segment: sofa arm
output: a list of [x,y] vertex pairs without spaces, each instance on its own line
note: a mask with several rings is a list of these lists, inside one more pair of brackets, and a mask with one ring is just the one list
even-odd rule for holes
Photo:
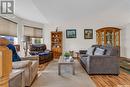
[[29,60],[25,60],[27,61],[21,61],[13,62],[12,64],[12,68],[15,69],[19,69],[27,67],[30,67],[32,64],[33,63]]

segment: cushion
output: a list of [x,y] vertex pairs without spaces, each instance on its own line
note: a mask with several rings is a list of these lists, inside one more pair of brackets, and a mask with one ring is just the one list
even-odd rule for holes
[[20,61],[21,61],[20,57],[18,55],[14,46],[15,45],[9,44],[7,46],[12,52],[12,60],[13,62]]
[[18,69],[26,67],[32,64],[32,61],[30,60],[27,60],[23,61],[13,62],[12,66],[14,70],[15,69]]
[[97,48],[96,49],[94,53],[94,55],[104,55],[105,49]]
[[95,47],[92,47],[88,48],[88,49],[86,54],[89,55],[93,55],[93,53],[95,49]]
[[32,51],[28,53],[31,55],[38,55],[39,53],[40,52]]
[[35,51],[42,52],[46,50],[46,45],[44,44],[36,44],[38,45],[34,44],[36,45],[33,44],[31,45],[30,46],[30,51]]
[[39,53],[39,56],[49,55],[49,53],[45,52],[41,53]]

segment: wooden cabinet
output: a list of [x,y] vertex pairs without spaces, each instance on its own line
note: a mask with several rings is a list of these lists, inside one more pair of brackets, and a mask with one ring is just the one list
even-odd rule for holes
[[58,31],[60,32],[51,32],[51,49],[53,53],[53,58],[59,58],[61,56],[62,52],[62,32]]
[[120,29],[119,28],[111,27],[106,27],[104,28],[103,28],[96,30],[96,38],[97,44],[106,46],[109,45],[115,47],[119,47],[120,49]]

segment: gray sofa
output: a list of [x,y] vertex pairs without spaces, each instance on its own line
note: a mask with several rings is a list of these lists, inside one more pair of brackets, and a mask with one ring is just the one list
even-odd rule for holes
[[[120,70],[119,65],[119,55],[118,57],[119,53],[119,49],[117,48],[116,48],[109,46],[105,46],[107,47],[96,45],[91,46],[94,48],[92,52],[92,55],[86,54],[89,52],[86,50],[81,50],[80,53],[80,62],[83,67],[88,73],[89,74],[113,74],[118,75],[119,73],[119,68]],[[103,55],[95,55],[95,52],[97,52],[96,49],[98,48],[103,49],[104,51]]]

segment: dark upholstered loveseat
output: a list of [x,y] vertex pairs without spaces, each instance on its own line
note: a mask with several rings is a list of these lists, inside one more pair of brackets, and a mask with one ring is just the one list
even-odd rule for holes
[[52,52],[46,49],[46,45],[44,44],[34,44],[36,45],[33,44],[31,45],[30,46],[30,50],[29,48],[30,52],[29,51],[30,55],[39,55],[39,64],[43,64],[43,63],[51,61],[53,59]]
[[[119,68],[120,70],[119,63],[119,55],[118,57],[119,53],[119,49],[117,48],[115,48],[108,46],[107,47],[96,45],[91,46],[94,47],[93,54],[93,55],[89,55],[87,54],[87,50],[83,51],[82,49],[80,52],[80,62],[83,67],[88,73],[89,74],[114,74],[118,75],[119,73]],[[94,55],[94,52],[95,52],[97,48],[105,49],[104,50],[104,51],[103,55]]]

